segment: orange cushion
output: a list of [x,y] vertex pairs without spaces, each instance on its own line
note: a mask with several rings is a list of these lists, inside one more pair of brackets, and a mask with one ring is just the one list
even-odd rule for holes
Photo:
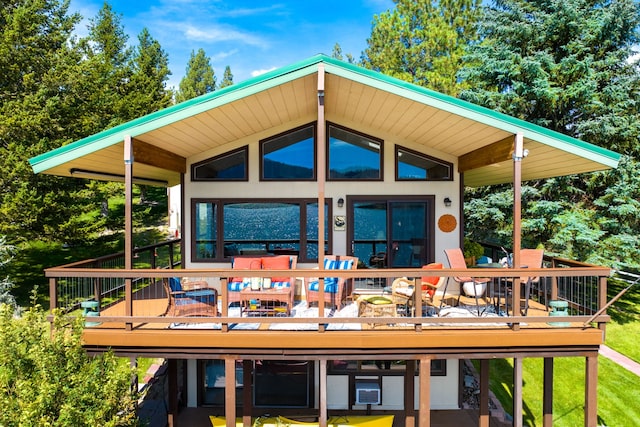
[[[427,285],[424,285],[424,283],[430,284],[435,286],[439,282],[440,278],[439,276],[426,276],[421,278],[422,286],[422,290],[427,293],[432,297],[435,293],[435,289]],[[443,269],[443,263],[429,263],[431,264],[424,265],[421,269]]]
[[[261,258],[249,257],[235,257],[233,260],[233,264],[232,269],[237,270],[245,270],[249,269],[258,270],[262,269],[262,262]],[[231,282],[243,282],[243,277],[233,277]]]
[[[290,270],[290,257],[285,255],[282,256],[262,257],[262,263],[263,269],[284,270]],[[288,282],[290,279],[290,277],[274,277],[271,282]]]

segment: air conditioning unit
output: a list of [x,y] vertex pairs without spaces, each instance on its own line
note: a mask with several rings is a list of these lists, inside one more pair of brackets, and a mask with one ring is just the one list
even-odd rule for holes
[[361,405],[365,405],[369,404],[376,405],[381,405],[381,391],[380,386],[378,382],[367,382],[361,381],[355,383],[355,390],[356,394],[355,399],[355,403]]

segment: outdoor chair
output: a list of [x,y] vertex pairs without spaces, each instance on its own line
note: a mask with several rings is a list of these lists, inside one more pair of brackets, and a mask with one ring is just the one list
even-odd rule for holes
[[[413,308],[415,297],[415,285],[416,281],[403,277],[393,280],[391,288],[391,300],[399,306],[402,306],[403,311],[408,315]],[[440,287],[445,286],[443,297],[440,301],[440,308],[441,310],[446,292],[447,276],[424,276],[417,280],[421,287],[421,298],[423,303],[432,303],[436,292]],[[432,269],[443,269],[442,263],[430,263],[421,267],[425,270]]]
[[[323,300],[328,304],[340,309],[344,298],[345,298],[349,281],[341,277],[324,277],[324,296]],[[357,269],[358,261],[358,257],[348,256],[344,256],[326,255],[324,259],[323,266],[324,270],[353,270]],[[314,302],[318,302],[320,297],[319,294],[319,278],[310,278],[305,281],[305,292],[307,304],[309,305]]]
[[[520,268],[536,268],[534,269],[542,268],[544,253],[544,249],[520,249]],[[541,277],[535,276],[520,277],[520,281],[524,286],[524,308],[520,309],[521,315],[526,316],[529,308],[529,301],[532,286],[539,283]],[[505,294],[507,297],[510,293],[513,298],[512,286],[513,284],[513,279],[505,279],[506,290]],[[515,305],[514,307],[514,314],[515,312]]]
[[[463,285],[466,283],[470,283],[473,285],[474,295],[476,303],[476,307],[478,307],[478,315],[480,315],[479,301],[477,287],[479,285],[486,287],[490,279],[488,278],[482,278],[467,276],[458,276],[453,278],[459,285],[459,292],[456,305],[459,305],[461,296],[463,292]],[[451,249],[445,249],[445,254],[447,258],[450,268],[457,269],[467,269],[467,267],[463,252],[460,248],[455,248]],[[446,295],[442,295],[444,299]],[[444,293],[446,294],[446,288]]]
[[217,304],[217,291],[213,288],[204,288],[189,290],[184,289],[180,279],[176,277],[163,279],[163,284],[168,297],[168,304],[164,315],[173,316],[207,316],[214,317],[218,315]]

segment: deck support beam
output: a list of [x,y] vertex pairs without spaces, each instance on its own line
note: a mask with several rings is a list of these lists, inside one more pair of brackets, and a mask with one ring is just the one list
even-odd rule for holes
[[170,358],[167,363],[168,363],[168,400],[167,423],[167,427],[178,427],[178,384],[177,361],[176,359]]
[[415,377],[416,365],[414,360],[407,360],[406,363],[405,377],[404,398],[405,422],[405,427],[416,427],[415,395]]
[[585,427],[595,427],[598,425],[597,408],[597,396],[598,374],[598,354],[597,352],[586,357],[585,378]]
[[224,359],[225,365],[225,418],[227,427],[236,427],[236,386],[235,363],[235,359],[232,357],[227,357]]
[[419,427],[430,427],[430,394],[431,372],[431,359],[426,357],[421,357],[419,360],[419,415]]
[[320,359],[319,362],[319,415],[318,419],[319,423],[319,427],[327,427],[328,422],[328,418],[327,395],[327,359]]
[[480,386],[479,403],[479,427],[489,427],[490,420],[489,399],[489,377],[490,363],[488,359],[480,359],[480,381],[479,388]]
[[243,406],[242,410],[243,412],[242,417],[243,423],[243,427],[252,427],[252,415],[253,403],[252,399],[253,381],[253,361],[248,359],[243,359]]
[[514,365],[513,370],[513,427],[523,427],[523,406],[522,402],[523,380],[523,358],[513,358]]
[[549,357],[544,358],[543,391],[543,427],[552,427],[553,423],[553,387],[554,365],[554,359]]

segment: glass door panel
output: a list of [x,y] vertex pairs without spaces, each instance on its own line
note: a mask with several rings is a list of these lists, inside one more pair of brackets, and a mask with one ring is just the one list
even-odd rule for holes
[[[396,268],[419,267],[433,260],[433,235],[434,225],[433,196],[397,199],[381,197],[367,197],[351,196],[348,206],[348,237],[353,255],[358,257],[369,268]],[[355,287],[379,287],[385,285],[385,281],[363,280]]]

